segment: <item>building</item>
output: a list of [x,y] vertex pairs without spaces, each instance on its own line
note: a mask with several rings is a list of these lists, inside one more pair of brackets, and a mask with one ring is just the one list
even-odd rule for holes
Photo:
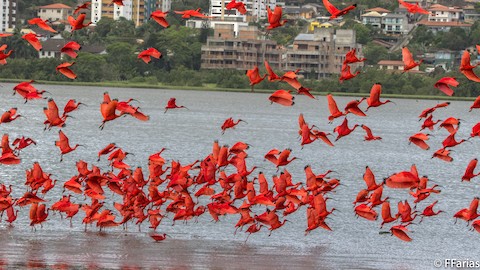
[[[42,42],[42,50],[38,52],[40,58],[53,58],[64,59],[66,55],[61,53],[61,48],[71,40],[66,40],[62,38],[52,38]],[[97,54],[106,54],[106,48],[102,45],[83,45],[80,52],[87,52]]]
[[390,13],[388,10],[380,8],[376,8],[372,9],[369,9],[370,11],[361,15],[363,25],[371,25],[375,27],[380,29],[384,34],[391,35],[401,35],[405,34],[409,32],[412,26],[408,24],[408,18],[406,14],[402,14]]
[[210,12],[209,16],[212,16],[217,19],[220,18],[220,20],[227,20],[248,22],[255,21],[255,22],[267,18],[267,13],[266,9],[267,5],[273,9],[277,4],[276,0],[237,0],[244,3],[248,12],[247,14],[243,15],[241,14],[235,9],[228,10],[223,8],[230,0],[210,0]]
[[[398,71],[403,71],[404,69],[404,62],[400,60],[382,60],[377,63],[379,69],[384,70],[395,72]],[[421,72],[418,65],[412,69],[407,72],[411,73],[421,73]]]
[[235,35],[233,25],[217,25],[214,30],[214,36],[207,39],[207,43],[201,47],[201,69],[229,69],[246,70],[250,69],[256,65],[260,66],[264,64],[264,61],[268,61],[272,68],[278,70],[282,70],[283,64],[282,56],[285,50],[281,47],[277,45],[275,41],[259,39],[259,32],[257,26],[252,26],[240,27],[238,34]]
[[362,24],[367,25],[371,25],[378,28],[382,28],[382,21],[383,15],[380,13],[376,11],[371,11],[366,13],[365,13],[360,16],[362,20]]
[[305,19],[307,20],[311,19],[315,17],[316,13],[314,8],[310,8],[294,6],[285,6],[283,9],[283,13],[286,17],[288,19]]
[[110,18],[114,20],[118,20],[119,18],[123,17],[128,20],[132,20],[135,24],[136,28],[141,25],[150,18],[150,14],[155,10],[160,9],[163,11],[169,11],[171,6],[171,0],[161,0],[158,2],[154,0],[123,0],[123,7],[115,4],[111,5],[111,0],[92,0],[91,11],[91,20],[95,25],[103,17]]
[[[293,70],[300,69],[298,74],[313,79],[319,79],[332,76],[334,74],[339,74],[341,70],[346,53],[355,48],[357,51],[357,55],[362,55],[362,48],[361,44],[356,43],[356,32],[351,29],[318,28],[313,34],[299,34],[294,40],[292,48],[288,48],[286,54],[286,63],[285,70]],[[363,62],[351,65],[353,71],[358,67],[363,66]]]
[[383,33],[393,35],[400,35],[407,34],[410,30],[412,26],[408,24],[408,19],[406,15],[405,14],[401,14],[387,13],[382,18],[382,29]]
[[67,21],[68,16],[72,15],[73,11],[72,7],[69,6],[64,4],[58,3],[54,3],[56,4],[52,4],[38,7],[38,17],[39,17],[43,20],[48,20],[52,22],[57,21]]
[[466,30],[470,29],[471,25],[471,24],[455,21],[457,22],[445,22],[433,21],[423,20],[418,22],[418,25],[423,25],[429,28],[433,33],[442,32],[446,32],[450,31],[451,28],[462,28]]
[[477,20],[480,20],[480,13],[476,11],[476,10],[473,5],[470,5],[463,7],[464,13],[464,21],[469,23],[473,23]]
[[16,0],[3,0],[1,1],[0,2],[0,32],[6,32],[8,28],[9,30],[15,28],[16,22],[17,7]]
[[431,5],[428,9],[431,13],[428,17],[428,21],[441,22],[454,22],[463,21],[464,19],[464,10],[456,7],[449,7],[438,4],[433,4],[435,5]]

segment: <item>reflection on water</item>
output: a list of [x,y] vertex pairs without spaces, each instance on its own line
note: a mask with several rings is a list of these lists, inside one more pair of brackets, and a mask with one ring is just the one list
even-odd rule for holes
[[[241,231],[233,235],[238,217],[226,216],[215,224],[207,213],[194,222],[172,224],[172,217],[165,218],[157,231],[168,233],[171,237],[157,244],[149,236],[150,230],[145,222],[140,229],[131,223],[126,231],[115,227],[100,234],[95,226],[89,226],[86,233],[82,224],[83,211],[73,219],[73,227],[57,213],[51,212],[46,223],[34,231],[29,227],[28,207],[21,210],[13,228],[9,228],[5,222],[0,223],[0,264],[12,268],[92,269],[103,268],[135,269],[139,268],[162,269],[237,269],[256,268],[293,269],[297,268],[314,269],[417,269],[431,268],[435,259],[454,258],[477,258],[480,233],[470,232],[463,222],[454,223],[453,213],[468,206],[473,197],[478,196],[477,178],[470,183],[461,183],[460,179],[469,161],[478,156],[480,143],[478,138],[472,139],[472,144],[463,144],[455,148],[452,154],[454,161],[449,164],[430,157],[447,135],[445,130],[431,131],[435,136],[429,140],[432,150],[424,151],[408,143],[408,138],[420,129],[419,114],[424,108],[435,105],[437,101],[395,100],[396,105],[390,104],[369,110],[366,118],[349,116],[349,124],[367,124],[382,141],[363,142],[364,131],[358,128],[350,136],[340,139],[332,148],[318,141],[301,149],[298,137],[298,114],[303,113],[307,122],[329,132],[342,121],[338,119],[332,124],[327,123],[328,109],[324,96],[315,101],[302,96],[297,96],[295,106],[289,108],[270,103],[265,94],[128,89],[106,89],[101,87],[39,86],[50,92],[61,109],[68,99],[73,98],[88,105],[73,113],[74,119],[68,119],[64,131],[73,144],[80,143],[86,146],[64,156],[64,161],[59,163],[59,151],[52,143],[58,139],[57,129],[43,131],[44,116],[42,109],[47,103],[43,100],[32,101],[25,104],[19,96],[11,96],[12,84],[4,84],[0,96],[3,110],[15,107],[27,118],[0,126],[3,132],[9,134],[11,139],[22,136],[32,137],[38,144],[22,150],[22,164],[11,166],[0,166],[0,182],[13,185],[12,197],[21,197],[25,191],[25,170],[30,169],[34,161],[39,161],[45,172],[50,173],[60,182],[46,197],[49,205],[62,197],[62,184],[76,173],[75,162],[80,159],[108,171],[106,158],[96,162],[98,151],[112,141],[131,154],[126,160],[130,165],[146,168],[148,156],[164,147],[169,148],[161,156],[186,164],[205,157],[211,150],[213,140],[218,139],[221,145],[244,141],[253,146],[248,150],[247,167],[260,166],[253,176],[260,170],[268,177],[277,173],[275,167],[262,158],[272,148],[292,148],[292,155],[300,158],[287,167],[294,177],[294,182],[305,182],[304,166],[310,164],[314,172],[319,173],[330,169],[336,172],[331,176],[340,179],[342,184],[335,193],[329,194],[328,208],[334,207],[340,210],[328,220],[331,232],[318,229],[305,236],[306,217],[304,208],[290,217],[291,221],[268,237],[266,229],[253,235],[244,243],[247,234]],[[387,234],[379,234],[380,220],[373,222],[355,218],[352,205],[358,191],[364,188],[362,177],[366,165],[370,166],[379,181],[392,173],[409,169],[411,164],[416,164],[421,175],[428,175],[443,191],[418,205],[418,211],[438,198],[438,208],[447,212],[409,227],[413,241],[405,243]],[[101,123],[99,107],[104,90],[109,90],[111,96],[124,100],[132,97],[139,100],[142,111],[150,115],[150,121],[142,122],[127,116],[107,123],[103,132],[98,127]],[[472,126],[479,122],[478,111],[468,113],[469,102],[452,102],[449,107],[437,110],[434,115],[437,120],[451,116],[463,118],[464,122],[457,135],[457,139],[466,138]],[[389,196],[392,207],[396,209],[396,203],[409,197],[408,191],[384,189],[384,197]],[[239,125],[222,136],[220,126],[227,117],[240,118],[249,123]],[[164,107],[170,97],[176,97],[178,103],[186,106],[190,110],[172,110],[164,113]],[[338,97],[337,102],[340,108],[352,98]],[[118,197],[109,196],[107,200],[109,209]],[[82,203],[84,196],[74,195],[71,200]],[[264,206],[254,210],[264,212]]]

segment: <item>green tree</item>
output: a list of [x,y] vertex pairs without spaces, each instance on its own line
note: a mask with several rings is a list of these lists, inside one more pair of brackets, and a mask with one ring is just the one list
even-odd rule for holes
[[363,52],[364,53],[366,60],[367,58],[366,63],[371,65],[375,65],[381,60],[390,58],[389,57],[388,50],[384,47],[376,44],[372,42],[370,42],[364,47]]

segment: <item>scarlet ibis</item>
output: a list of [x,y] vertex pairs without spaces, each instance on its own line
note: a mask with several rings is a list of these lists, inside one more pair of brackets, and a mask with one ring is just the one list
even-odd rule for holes
[[287,20],[282,20],[282,16],[283,10],[281,6],[275,6],[273,13],[269,6],[268,4],[267,6],[267,17],[269,25],[267,26],[267,30],[270,30],[279,27],[283,26],[286,22],[287,24]]
[[78,43],[74,41],[70,41],[62,47],[60,51],[63,53],[64,53],[73,58],[76,58],[78,54],[77,53],[76,51],[78,51],[81,49],[81,45]]
[[254,91],[254,85],[260,83],[267,75],[266,73],[263,77],[259,74],[259,70],[258,66],[255,65],[254,68],[246,71],[246,76],[249,78],[252,92]]
[[340,10],[333,5],[331,4],[329,0],[323,0],[323,3],[326,10],[331,14],[330,19],[331,20],[342,16],[345,15],[352,10],[356,8],[357,4],[354,4],[347,7],[341,10]]
[[61,154],[60,163],[63,159],[63,155],[64,155],[73,151],[79,146],[82,146],[78,144],[74,145],[76,146],[71,147],[69,143],[69,138],[64,134],[62,130],[59,130],[59,140],[57,141],[55,141],[55,145],[60,148]]
[[222,125],[221,128],[222,132],[222,136],[226,130],[230,128],[234,128],[235,126],[241,122],[242,122],[246,123],[247,122],[241,119],[239,119],[236,121],[235,122],[231,116],[230,118],[226,119]]
[[72,79],[72,80],[77,78],[77,75],[68,67],[70,67],[75,64],[75,62],[69,63],[71,62],[66,62],[61,64],[56,67],[56,71],[61,73],[68,78]]
[[356,128],[360,125],[356,124],[351,128],[348,127],[348,122],[347,118],[344,118],[344,120],[340,126],[335,127],[334,132],[336,132],[338,134],[336,139],[334,140],[336,141],[343,137],[348,135],[356,129]]
[[71,26],[71,32],[82,29],[90,25],[93,22],[89,22],[86,24],[84,24],[84,21],[86,17],[86,13],[80,13],[82,14],[78,15],[76,19],[73,17],[72,16],[68,16],[68,21]]
[[404,64],[403,72],[406,72],[420,65],[423,61],[423,59],[417,62],[415,62],[411,53],[407,47],[403,47],[402,50],[402,60]]
[[230,2],[226,4],[225,8],[228,10],[235,9],[237,9],[239,13],[243,15],[247,13],[246,7],[244,3],[242,2],[236,2],[235,0],[231,0]]
[[186,19],[190,19],[191,17],[195,17],[203,19],[213,18],[205,15],[201,13],[200,14],[201,8],[199,8],[195,10],[173,11],[177,14],[183,15],[182,16],[182,18]]
[[455,78],[451,77],[444,77],[440,79],[433,85],[448,96],[453,96],[454,94],[454,90],[449,87],[451,86],[456,87],[460,84],[459,83]]
[[22,38],[28,42],[35,50],[39,51],[42,49],[42,45],[38,39],[38,35],[33,33],[27,33],[22,36]]
[[400,4],[406,8],[409,13],[413,13],[426,14],[431,14],[430,12],[420,7],[418,2],[414,4],[411,4],[406,2],[402,0],[398,0],[399,4]]
[[356,55],[356,48],[352,48],[349,52],[346,53],[345,59],[343,63],[345,64],[349,64],[353,63],[362,62],[366,60],[366,58],[358,58]]
[[32,25],[36,25],[42,29],[53,33],[57,33],[57,31],[52,28],[52,27],[47,24],[48,20],[44,20],[40,18],[33,18],[28,20],[28,24]]
[[355,77],[359,74],[360,74],[360,71],[356,71],[353,75],[351,72],[351,67],[347,64],[344,63],[342,66],[341,70],[341,74],[339,79],[340,83],[341,83],[346,80],[349,80]]
[[165,109],[164,113],[168,112],[166,111],[170,109],[183,108],[188,109],[187,107],[183,106],[178,106],[176,103],[176,98],[170,98],[168,101],[166,106]]
[[169,11],[163,12],[160,10],[156,10],[151,13],[150,18],[154,19],[158,24],[166,28],[169,27],[169,24],[167,20],[166,21],[166,17]]
[[460,72],[468,79],[475,82],[480,82],[480,78],[474,73],[473,69],[479,65],[480,64],[471,65],[470,54],[466,49],[463,53],[461,60],[460,67]]
[[73,12],[74,15],[78,13],[80,10],[85,9],[89,9],[89,8],[91,4],[91,3],[89,0],[88,2],[84,2],[83,4],[76,6],[75,10]]
[[147,65],[151,60],[151,57],[158,59],[161,58],[162,54],[156,49],[152,47],[143,51],[138,54],[138,59],[142,59]]
[[291,91],[284,90],[282,89],[283,90],[278,90],[273,93],[268,97],[272,104],[274,102],[284,106],[291,106],[295,104],[295,103],[293,100],[296,98],[291,95]]

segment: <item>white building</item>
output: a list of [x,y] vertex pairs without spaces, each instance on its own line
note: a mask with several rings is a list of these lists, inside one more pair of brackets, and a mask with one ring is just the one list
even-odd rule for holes
[[123,17],[128,20],[132,20],[133,7],[132,0],[124,0],[123,2],[123,6],[120,6],[116,4],[114,4],[114,10],[113,19],[116,20],[121,19],[119,18]]
[[11,29],[15,28],[16,20],[16,11],[17,7],[16,2],[15,0],[4,0],[0,1],[0,32],[6,32],[7,29]]
[[249,22],[250,21],[256,21],[267,18],[267,13],[266,9],[267,5],[273,10],[277,3],[276,0],[237,0],[237,2],[243,2],[245,5],[247,10],[247,14],[243,15],[239,13],[236,9],[227,10],[222,8],[228,4],[232,0],[210,0],[210,16],[216,17],[224,20]]
[[455,7],[449,7],[438,4],[434,4],[428,9],[431,13],[428,17],[428,21],[439,22],[454,22],[463,21],[464,13],[463,9],[462,9]]
[[42,6],[41,5],[38,9],[38,17],[39,17],[43,20],[48,20],[52,22],[57,21],[66,21],[68,17],[68,16],[72,15],[73,11],[72,7],[59,3],[55,3],[57,4],[53,4]]

